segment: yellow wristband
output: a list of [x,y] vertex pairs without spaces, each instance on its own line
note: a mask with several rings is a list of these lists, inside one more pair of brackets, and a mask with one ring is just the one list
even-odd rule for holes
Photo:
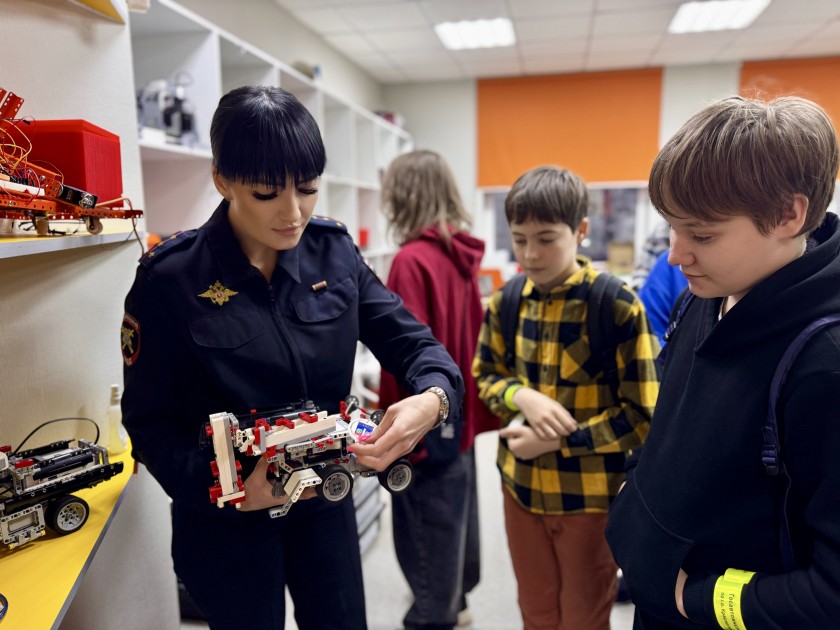
[[503,400],[506,406],[512,411],[519,411],[519,407],[513,402],[513,396],[517,391],[523,387],[521,384],[514,384],[506,389],[503,396]]
[[741,611],[741,596],[743,588],[754,576],[754,572],[735,569],[729,569],[716,581],[714,591],[714,607],[716,619],[721,628],[725,630],[746,630]]

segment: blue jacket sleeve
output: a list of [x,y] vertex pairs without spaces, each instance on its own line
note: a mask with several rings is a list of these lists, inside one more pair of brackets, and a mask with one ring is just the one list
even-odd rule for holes
[[645,307],[650,325],[654,333],[658,336],[661,345],[665,345],[664,336],[668,326],[671,311],[678,296],[687,285],[687,281],[678,268],[668,264],[668,250],[658,258],[645,283],[639,292],[639,296]]

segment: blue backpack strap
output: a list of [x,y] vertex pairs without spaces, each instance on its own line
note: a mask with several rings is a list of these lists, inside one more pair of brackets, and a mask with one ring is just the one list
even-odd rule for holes
[[672,310],[670,322],[665,334],[663,335],[665,343],[656,359],[660,372],[664,366],[668,351],[669,343],[679,325],[696,296],[686,287],[677,298],[675,306]]
[[840,313],[820,318],[810,323],[790,344],[776,367],[770,387],[767,419],[762,430],[764,441],[762,449],[762,461],[769,476],[781,476],[785,485],[780,524],[780,539],[782,560],[786,571],[792,571],[795,567],[795,561],[791,539],[787,511],[787,505],[791,484],[791,480],[781,456],[781,451],[776,410],[778,399],[785,380],[795,360],[809,339],[823,328],[840,322]]
[[588,297],[587,323],[591,355],[600,362],[600,367],[613,395],[614,401],[619,401],[619,389],[618,368],[616,360],[616,354],[617,344],[615,335],[616,329],[614,310],[616,301],[624,283],[618,277],[606,272],[598,274],[591,287]]
[[674,312],[668,327],[664,335],[664,339],[667,343],[671,339],[679,324],[683,318],[688,308],[696,297],[690,290],[686,287],[677,298],[677,306]]
[[500,308],[500,323],[505,346],[504,363],[511,373],[514,373],[515,365],[515,346],[522,292],[527,278],[524,273],[520,273],[509,280],[502,288],[502,300]]

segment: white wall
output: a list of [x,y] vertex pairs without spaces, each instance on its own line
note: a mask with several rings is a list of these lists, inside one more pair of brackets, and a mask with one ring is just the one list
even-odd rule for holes
[[[123,298],[132,281],[140,247],[133,242],[0,259],[0,444],[18,445],[28,432],[46,419],[84,415],[102,423],[106,416],[110,384],[123,382],[119,338]],[[83,118],[120,136],[124,189],[137,207],[143,208],[140,162],[137,143],[130,42],[128,28],[66,2],[51,0],[0,0],[0,40],[4,44],[1,86],[25,98],[20,115],[46,119]],[[168,552],[168,537],[164,529],[161,539],[152,541],[144,550],[144,572],[133,572],[131,563],[104,553],[96,559],[109,569],[109,591],[100,595],[99,605],[148,622],[146,626],[163,629],[177,627],[175,584]],[[134,495],[143,483],[131,484],[126,501],[139,501],[142,518],[115,521],[107,536],[113,547],[140,552],[133,543],[166,503]],[[57,423],[38,434],[32,445],[69,437],[93,437],[84,424]],[[85,629],[115,628],[94,611]],[[135,592],[145,592],[149,597],[135,599]]]
[[659,139],[660,148],[693,113],[711,101],[738,93],[741,63],[693,65],[665,67],[663,77]]
[[400,113],[405,118],[406,128],[413,136],[415,148],[433,150],[441,154],[447,161],[452,169],[464,203],[469,210],[473,210],[477,177],[476,82],[470,80],[384,86],[385,109]]
[[330,46],[320,37],[271,0],[178,0],[179,4],[290,66],[297,61],[321,67],[323,85],[329,90],[355,104],[372,111],[382,108],[382,94],[380,85],[364,71]]

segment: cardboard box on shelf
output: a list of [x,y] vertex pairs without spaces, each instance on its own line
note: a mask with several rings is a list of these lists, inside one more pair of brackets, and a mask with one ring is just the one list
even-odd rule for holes
[[610,242],[607,246],[607,267],[610,272],[614,274],[625,274],[632,273],[635,263],[634,244],[631,242]]

